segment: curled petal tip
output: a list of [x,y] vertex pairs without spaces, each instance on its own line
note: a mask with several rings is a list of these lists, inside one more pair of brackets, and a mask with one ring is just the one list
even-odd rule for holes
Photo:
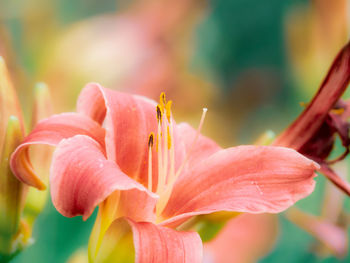
[[46,189],[46,185],[44,183],[35,173],[29,159],[28,158],[28,148],[24,146],[25,147],[21,147],[17,148],[15,152],[11,155],[11,159],[10,163],[11,169],[16,177],[21,181],[28,185],[36,188],[39,190],[44,190]]
[[[41,162],[38,162],[38,157],[37,150],[31,151],[28,149],[33,145],[37,145],[56,146],[62,139],[71,137],[77,134],[86,134],[96,140],[104,147],[104,129],[92,120],[84,115],[75,113],[66,113],[64,114],[54,115],[46,119],[39,122],[30,134],[24,140],[21,145],[19,145],[11,157],[11,169],[18,179],[27,184],[42,190],[46,188],[45,182],[47,178],[45,173],[41,171],[42,166],[41,165],[40,170],[35,170],[40,164],[46,166],[46,156],[41,157]],[[30,151],[32,155],[28,155]]]

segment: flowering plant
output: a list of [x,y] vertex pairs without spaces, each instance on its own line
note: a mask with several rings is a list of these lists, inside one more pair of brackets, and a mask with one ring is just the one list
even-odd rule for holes
[[14,173],[22,182],[44,190],[45,185],[32,166],[28,152],[30,146],[36,144],[56,145],[51,166],[50,179],[52,201],[58,211],[62,214],[69,217],[80,215],[85,219],[91,215],[95,207],[99,205],[99,213],[90,239],[89,250],[90,260],[96,262],[108,260],[115,262],[118,252],[118,242],[131,230],[133,234],[133,243],[137,262],[201,262],[202,242],[196,232],[179,231],[180,226],[194,216],[222,211],[258,213],[279,213],[313,191],[314,183],[313,177],[318,165],[295,151],[287,148],[271,146],[241,146],[223,149],[210,139],[199,134],[206,113],[205,109],[197,132],[186,123],[176,124],[171,113],[171,104],[162,93],[159,104],[146,98],[113,91],[103,88],[97,84],[90,84],[81,92],[77,106],[78,113],[65,113],[53,116],[40,122],[12,155],[11,166]]

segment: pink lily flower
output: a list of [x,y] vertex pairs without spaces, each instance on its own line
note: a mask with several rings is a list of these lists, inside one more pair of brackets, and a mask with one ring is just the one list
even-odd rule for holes
[[230,211],[254,213],[279,213],[313,192],[315,171],[319,168],[317,164],[291,149],[271,146],[240,146],[223,149],[210,139],[199,134],[204,120],[205,109],[197,131],[185,123],[176,124],[171,113],[171,101],[167,101],[162,93],[159,104],[144,97],[117,92],[103,88],[97,84],[90,84],[81,92],[77,105],[77,113],[65,113],[53,116],[39,123],[12,155],[11,166],[14,173],[21,181],[43,190],[46,186],[30,164],[29,145],[42,144],[57,146],[52,159],[50,178],[52,201],[57,210],[63,215],[69,217],[82,215],[85,220],[91,215],[95,207],[101,205],[90,242],[90,259],[95,262],[100,257],[99,250],[103,248],[104,237],[114,233],[111,229],[117,225],[128,225],[132,231],[136,262],[201,262],[202,254],[202,241],[196,232],[179,231],[178,227],[194,216],[222,211]]

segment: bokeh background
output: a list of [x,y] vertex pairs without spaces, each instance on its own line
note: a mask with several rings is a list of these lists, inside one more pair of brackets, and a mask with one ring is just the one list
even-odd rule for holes
[[[161,91],[165,91],[168,97],[174,101],[173,111],[177,121],[187,121],[197,126],[203,106],[209,109],[203,133],[215,139],[224,147],[241,144],[252,144],[265,130],[271,130],[278,134],[302,111],[301,101],[307,103],[316,91],[337,51],[348,41],[350,4],[345,0],[330,1],[324,0],[210,0],[135,0],[131,1],[121,0],[0,0],[0,54],[7,62],[26,116],[29,121],[33,87],[38,82],[45,82],[49,87],[52,95],[55,112],[74,110],[75,101],[82,87],[88,82],[98,82],[106,87],[128,92],[139,93],[157,99]],[[18,256],[12,262],[66,262],[77,249],[86,247],[95,216],[84,222],[79,218],[67,219],[60,215],[48,201],[46,209],[39,217],[34,228],[34,244]],[[341,260],[329,255],[322,257],[315,252],[315,240],[281,214],[278,218],[279,224],[279,233],[273,249],[258,262],[350,262],[350,257]],[[322,209],[325,181],[323,177],[318,176],[316,192],[296,205],[304,210],[318,215]],[[350,205],[346,198],[344,210]]]

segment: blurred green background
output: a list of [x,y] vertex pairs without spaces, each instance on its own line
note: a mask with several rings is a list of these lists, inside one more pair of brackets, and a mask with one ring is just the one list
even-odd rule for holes
[[[299,0],[270,0],[266,1],[252,0],[223,0],[199,1],[191,9],[195,15],[186,26],[188,30],[174,30],[176,41],[186,34],[186,39],[175,43],[175,48],[170,44],[172,55],[178,56],[177,46],[186,46],[180,53],[180,59],[175,59],[178,68],[185,68],[174,74],[185,79],[178,85],[186,85],[187,73],[210,84],[208,88],[200,83],[190,81],[188,92],[193,88],[193,98],[181,89],[169,89],[170,96],[174,98],[175,117],[195,123],[202,107],[209,103],[208,123],[204,129],[204,133],[216,139],[224,146],[253,143],[256,138],[267,129],[271,129],[278,133],[292,121],[302,109],[299,105],[300,101],[308,101],[316,90],[323,77],[324,71],[314,73],[315,69],[311,67],[303,73],[312,79],[305,81],[295,68],[298,57],[293,55],[294,42],[290,42],[290,25],[303,24],[299,15],[294,21],[292,13],[311,8],[315,1]],[[99,75],[74,80],[70,80],[61,84],[43,68],[49,65],[61,72],[65,65],[55,68],[55,60],[51,60],[53,43],[62,37],[66,31],[78,26],[80,21],[86,21],[100,15],[126,13],[130,5],[128,1],[99,0],[57,0],[53,1],[27,0],[0,0],[0,52],[7,58],[21,100],[25,109],[31,105],[31,90],[36,81],[46,81],[49,86],[59,90],[69,82],[69,91],[73,94],[66,100],[70,103],[67,107],[58,104],[57,109],[73,109],[76,97],[85,82],[94,80],[99,82]],[[34,229],[34,244],[14,259],[13,262],[66,262],[70,255],[79,248],[86,247],[95,216],[84,222],[79,218],[68,219],[61,216],[48,201],[45,211],[39,216]],[[280,225],[280,233],[276,246],[261,262],[350,262],[349,256],[342,261],[333,257],[319,258],[311,252],[312,237],[286,219],[282,213],[279,217]],[[297,204],[304,209],[314,213],[320,213],[325,178],[320,175],[317,179],[317,188],[312,195]],[[309,38],[301,36],[299,46],[308,46]],[[74,54],[67,53],[62,55],[66,61],[75,60]],[[100,66],[113,74],[113,66],[102,64]],[[176,104],[182,98],[188,99],[188,104]],[[328,52],[332,58],[340,45]],[[324,66],[326,69],[331,61],[325,59]],[[76,42],[83,48],[86,42]],[[165,40],[173,41],[172,35]],[[107,81],[107,86],[116,84]],[[72,92],[73,86],[78,88]],[[196,9],[200,10],[198,15]]]

